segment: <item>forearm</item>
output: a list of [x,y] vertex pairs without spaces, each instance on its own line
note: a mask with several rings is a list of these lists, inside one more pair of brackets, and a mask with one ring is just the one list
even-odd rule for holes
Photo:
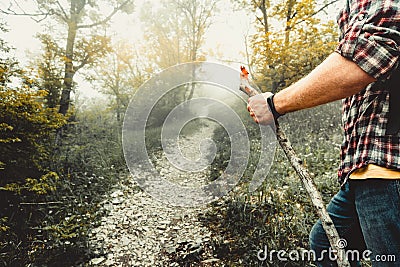
[[357,93],[363,89],[369,84],[375,81],[375,79],[362,70],[358,65],[337,53],[333,53],[323,62],[309,74],[294,84],[281,91],[274,96],[274,103],[277,111],[282,114],[313,107],[330,102],[348,97]]

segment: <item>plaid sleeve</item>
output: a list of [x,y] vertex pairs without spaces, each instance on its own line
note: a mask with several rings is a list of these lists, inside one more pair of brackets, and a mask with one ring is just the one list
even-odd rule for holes
[[390,76],[391,72],[398,67],[399,63],[400,45],[400,0],[384,0],[380,1],[374,0],[369,1],[365,0],[350,1],[347,12],[343,12],[338,19],[339,25],[346,25],[342,27],[342,37],[335,51],[353,61],[368,74],[377,79],[384,79]]

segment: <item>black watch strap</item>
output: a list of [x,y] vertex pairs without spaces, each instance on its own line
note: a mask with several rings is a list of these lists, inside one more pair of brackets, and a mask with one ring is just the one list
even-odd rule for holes
[[273,99],[274,97],[274,95],[272,95],[267,98],[267,102],[271,112],[272,113],[275,120],[276,120],[280,117],[284,115],[285,114],[282,114],[278,113],[275,107]]

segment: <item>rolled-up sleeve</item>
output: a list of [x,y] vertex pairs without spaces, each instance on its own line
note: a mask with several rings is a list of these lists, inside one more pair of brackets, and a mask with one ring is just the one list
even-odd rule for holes
[[[399,64],[400,46],[400,0],[391,0],[373,1],[353,1],[352,10],[348,10],[348,14],[344,16],[346,20],[346,25],[342,30],[342,37],[335,51],[345,57],[350,59],[371,76],[379,80],[384,79],[391,75],[392,71],[397,68]],[[354,9],[354,2],[361,3]],[[365,2],[370,2],[366,6]]]

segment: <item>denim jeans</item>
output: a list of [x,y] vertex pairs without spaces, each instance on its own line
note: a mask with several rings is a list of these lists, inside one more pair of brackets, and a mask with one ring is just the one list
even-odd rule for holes
[[[343,187],[333,198],[329,204],[327,209],[336,227],[346,249],[348,258],[352,266],[360,266],[357,254],[361,260],[363,255],[369,257],[374,267],[388,266],[400,266],[400,180],[366,179],[368,180],[350,180]],[[337,266],[336,262],[331,260],[334,257],[329,257],[328,251],[330,247],[329,242],[322,227],[321,223],[319,219],[312,229],[310,235],[310,244],[311,248],[316,254],[316,262],[317,266]]]

